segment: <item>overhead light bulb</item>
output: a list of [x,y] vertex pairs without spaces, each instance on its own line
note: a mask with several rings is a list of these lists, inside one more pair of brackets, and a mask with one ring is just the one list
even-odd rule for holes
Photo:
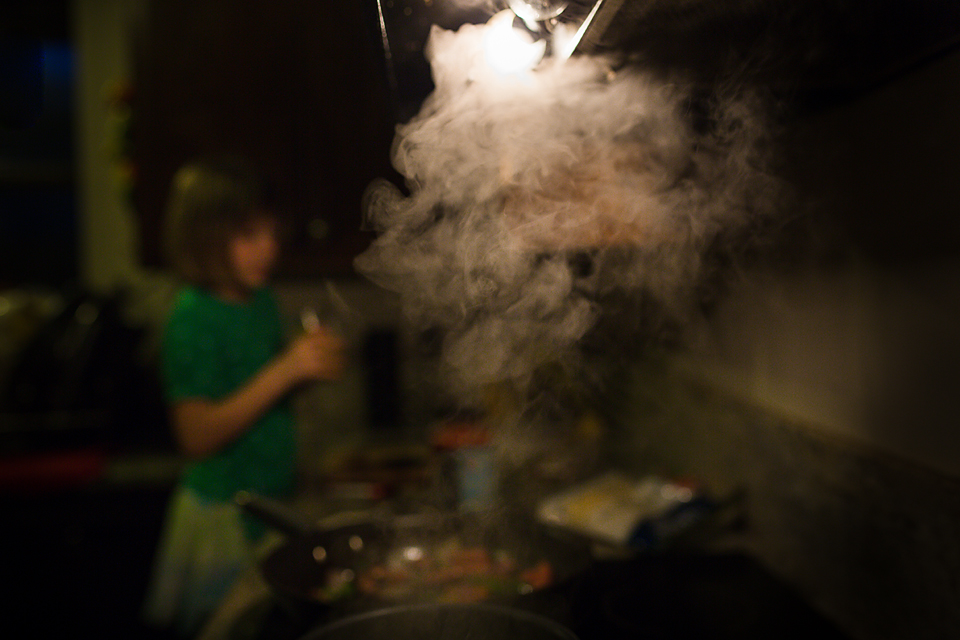
[[527,29],[513,27],[515,17],[510,11],[503,11],[494,16],[488,23],[484,43],[485,58],[490,67],[502,75],[512,75],[533,69],[543,58],[546,48],[546,41],[537,38]]

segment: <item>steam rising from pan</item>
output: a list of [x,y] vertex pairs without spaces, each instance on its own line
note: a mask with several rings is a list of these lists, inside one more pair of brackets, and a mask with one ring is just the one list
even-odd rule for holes
[[[683,321],[695,310],[703,283],[712,277],[705,252],[775,212],[780,183],[769,170],[769,131],[763,102],[748,91],[717,89],[704,96],[677,78],[665,80],[634,64],[623,64],[607,57],[577,56],[566,60],[546,59],[534,72],[503,77],[485,65],[482,47],[486,25],[465,25],[455,32],[433,27],[426,49],[436,87],[416,117],[398,128],[393,151],[394,166],[406,178],[406,193],[384,179],[369,186],[365,204],[367,220],[379,237],[356,261],[357,269],[379,285],[400,293],[409,321],[443,330],[442,360],[454,389],[463,393],[505,379],[522,383],[540,366],[554,361],[576,365],[585,339],[607,317],[640,334],[668,319]],[[644,309],[645,317],[622,317],[624,309]]]

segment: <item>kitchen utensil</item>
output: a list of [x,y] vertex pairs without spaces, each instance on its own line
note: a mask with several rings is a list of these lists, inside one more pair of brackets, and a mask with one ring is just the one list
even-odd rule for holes
[[488,602],[513,603],[530,599],[564,582],[588,567],[591,561],[589,546],[578,538],[559,536],[534,520],[512,517],[506,520],[483,514],[448,512],[430,512],[372,517],[327,529],[319,528],[285,505],[263,497],[241,492],[235,500],[246,512],[286,534],[286,539],[263,559],[259,567],[266,582],[296,616],[314,616],[334,610],[339,613],[354,613],[383,608],[390,605],[418,603],[425,596],[418,592],[414,595],[370,595],[351,588],[339,597],[325,600],[320,594],[342,578],[345,584],[371,567],[394,563],[400,558],[436,557],[435,552],[454,535],[472,548],[482,547],[492,554],[506,554],[520,567],[548,566],[553,579],[527,587],[524,592],[491,594]]

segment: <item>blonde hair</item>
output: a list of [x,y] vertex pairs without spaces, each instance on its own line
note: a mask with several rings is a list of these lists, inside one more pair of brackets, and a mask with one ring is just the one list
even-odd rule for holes
[[231,239],[244,231],[255,218],[270,215],[264,186],[254,172],[243,162],[234,158],[197,161],[184,165],[173,177],[165,221],[165,246],[169,263],[177,276],[187,283],[208,288],[214,288],[232,282],[234,275],[229,261],[228,248]]

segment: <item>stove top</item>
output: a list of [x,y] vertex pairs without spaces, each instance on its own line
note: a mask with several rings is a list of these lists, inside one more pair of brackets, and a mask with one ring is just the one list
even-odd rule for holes
[[[627,560],[599,562],[577,578],[566,583],[519,599],[515,606],[550,618],[568,627],[582,640],[680,640],[710,638],[716,640],[792,639],[849,640],[835,625],[815,611],[793,590],[775,578],[751,557],[740,553],[707,554],[679,552],[643,555]],[[275,599],[269,597],[245,610],[232,625],[228,640],[295,640],[333,619],[299,617]]]
[[614,640],[643,638],[647,640],[678,640],[710,638],[714,640],[793,639],[846,640],[847,636],[810,606],[793,590],[772,576],[750,557],[740,554],[705,555],[667,554],[643,556],[627,562],[597,565],[573,586],[571,627],[582,640]]

